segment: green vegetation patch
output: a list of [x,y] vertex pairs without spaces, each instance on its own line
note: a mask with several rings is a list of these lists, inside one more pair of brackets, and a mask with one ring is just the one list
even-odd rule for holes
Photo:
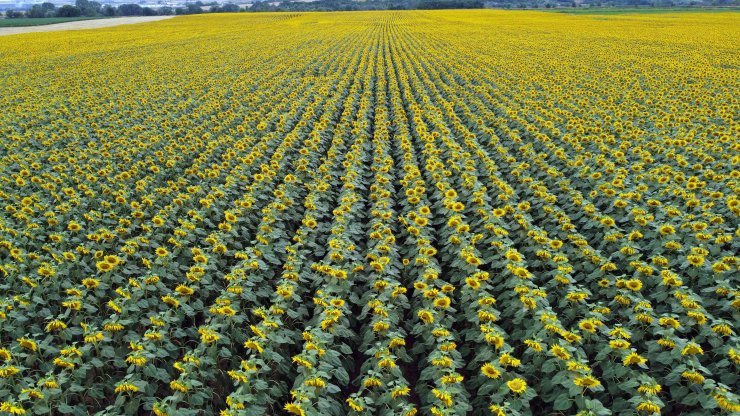
[[24,18],[12,19],[4,18],[0,19],[0,27],[21,27],[45,25],[70,22],[76,21],[96,19],[96,17],[73,17],[69,18],[61,17],[55,17],[53,18]]

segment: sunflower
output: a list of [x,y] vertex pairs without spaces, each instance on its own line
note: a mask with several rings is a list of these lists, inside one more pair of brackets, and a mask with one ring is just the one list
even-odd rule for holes
[[440,297],[436,299],[435,299],[433,303],[433,305],[437,308],[441,309],[445,309],[450,307],[451,301],[449,297]]
[[175,380],[174,380],[169,383],[170,388],[175,391],[183,393],[187,393],[189,391],[189,387],[179,381]]
[[630,365],[643,365],[646,361],[647,363],[647,359],[638,354],[634,352],[632,352],[626,356],[623,360],[623,365],[627,366]]
[[62,330],[67,328],[67,326],[63,321],[59,320],[52,320],[47,324],[46,329],[47,332]]
[[529,339],[525,339],[524,342],[529,348],[536,352],[540,352],[544,349],[543,348],[541,343],[535,340]]
[[473,277],[469,277],[465,279],[466,285],[470,288],[474,290],[478,290],[481,286],[481,284],[479,280]]
[[662,235],[665,236],[673,234],[676,232],[675,228],[671,225],[666,224],[668,225],[663,225],[658,228],[658,232]]
[[261,354],[264,350],[262,346],[257,342],[252,340],[249,340],[244,343],[244,347],[251,350],[256,351]]
[[700,255],[692,255],[694,254],[687,256],[687,261],[688,259],[689,264],[695,267],[699,267],[703,265],[705,262],[705,257]]
[[326,387],[326,381],[321,378],[317,377],[313,377],[315,378],[309,378],[304,381],[304,385],[311,387],[318,388],[316,389],[321,389]]
[[366,378],[363,382],[363,386],[366,388],[376,388],[382,386],[382,381],[374,377],[369,377],[371,378]]
[[553,355],[559,359],[564,361],[569,359],[572,357],[571,356],[566,349],[558,345],[555,345],[551,346],[550,351]]
[[527,385],[524,379],[520,378],[514,378],[514,379],[507,381],[506,384],[510,391],[517,394],[523,394],[527,390]]
[[452,406],[453,402],[453,398],[451,394],[437,389],[432,389],[432,392],[435,397],[442,402],[445,406],[450,407]]
[[189,296],[193,295],[195,291],[191,288],[182,284],[180,284],[175,288],[175,292],[182,296]]
[[22,348],[29,351],[36,352],[38,347],[36,342],[34,340],[27,338],[23,337],[18,339],[17,340],[21,348]]
[[487,377],[492,379],[496,379],[500,378],[501,374],[501,373],[494,365],[490,363],[485,363],[481,368],[481,373]]
[[620,339],[616,339],[618,340],[613,340],[609,341],[609,345],[611,349],[626,349],[630,347],[630,342]]
[[135,385],[131,383],[125,382],[117,385],[115,389],[115,393],[135,393],[139,391],[139,388]]
[[638,389],[639,392],[645,394],[651,395],[655,395],[659,394],[662,390],[662,386],[659,384],[653,384],[651,385],[641,385]]
[[126,362],[133,365],[140,367],[141,367],[145,365],[147,361],[146,357],[144,357],[140,355],[137,355],[133,354],[135,355],[130,355],[126,358]]
[[4,412],[13,415],[24,415],[28,412],[21,406],[10,402],[0,402],[0,412]]
[[581,387],[589,389],[594,389],[601,386],[601,382],[597,379],[591,376],[585,376],[583,377],[578,377],[573,380],[575,385]]
[[284,405],[283,409],[289,413],[294,415],[301,416],[305,416],[305,412],[298,403],[290,402]]
[[702,355],[705,353],[704,352],[700,345],[697,344],[693,342],[689,342],[681,351],[681,355],[685,356],[688,355]]
[[408,396],[410,393],[410,389],[407,385],[402,387],[398,387],[392,390],[391,395],[392,398],[396,398],[404,396]]
[[641,290],[643,286],[643,282],[638,279],[630,279],[625,282],[625,288],[626,286],[629,290],[637,292]]
[[498,358],[498,362],[505,367],[519,367],[519,366],[522,362],[518,359],[513,357],[512,355],[507,352],[505,352],[499,357]]
[[680,328],[680,323],[677,319],[670,317],[663,317],[658,320],[659,321],[659,325],[665,327],[670,327],[676,329]]
[[417,316],[426,324],[430,324],[434,322],[434,318],[432,313],[430,311],[426,310],[420,310],[417,312]]
[[590,319],[587,319],[580,321],[578,325],[581,330],[591,333],[595,333],[597,329],[598,326],[597,321]]
[[348,406],[349,406],[351,410],[358,412],[362,412],[365,408],[355,400],[353,398],[349,398],[345,400]]
[[488,409],[495,416],[506,416],[506,412],[505,412],[504,408],[501,407],[495,404],[491,404]]
[[82,280],[82,285],[86,287],[88,289],[93,289],[97,288],[100,284],[100,280],[93,278],[87,278]]
[[636,410],[639,412],[643,412],[649,414],[660,414],[661,410],[661,407],[654,403],[649,401],[647,402],[642,402],[637,405]]

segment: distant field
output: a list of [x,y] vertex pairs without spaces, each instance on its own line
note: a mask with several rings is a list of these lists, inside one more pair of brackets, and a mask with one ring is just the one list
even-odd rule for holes
[[54,24],[48,24],[32,26],[0,27],[0,36],[15,35],[24,33],[62,31],[92,29],[147,22],[168,19],[174,16],[130,16],[128,17],[104,18],[68,20]]
[[736,12],[740,11],[740,8],[691,8],[687,7],[679,8],[658,8],[647,7],[643,8],[593,8],[581,9],[577,8],[567,9],[550,9],[553,11],[560,13],[590,15],[628,14],[652,14],[663,13],[686,12]]
[[4,18],[0,19],[0,27],[18,27],[35,26],[71,22],[85,20],[97,19],[98,18],[84,17],[79,17],[65,18],[61,17],[59,18],[28,18],[10,19]]

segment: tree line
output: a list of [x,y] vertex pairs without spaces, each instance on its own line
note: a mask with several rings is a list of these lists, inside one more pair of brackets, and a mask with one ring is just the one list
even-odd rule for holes
[[[141,6],[137,4],[122,4],[117,7],[109,4],[103,5],[97,1],[85,0],[76,0],[75,5],[65,5],[57,8],[54,4],[48,2],[35,5],[27,12],[7,11],[5,16],[9,18],[80,17],[91,17],[178,15],[227,12],[281,12],[385,10],[433,9],[507,8],[548,8],[577,7],[576,0],[367,0],[363,1],[349,0],[327,0],[305,1],[288,0],[280,2],[267,0],[255,2],[251,7],[244,9],[233,3],[220,4],[216,2],[206,3],[199,1],[174,8],[167,6],[154,8]],[[649,0],[577,0],[580,4],[600,7],[643,6],[650,7],[695,6],[708,5],[707,1],[717,5],[740,4],[740,0],[690,0]]]
[[204,13],[235,12],[247,11],[252,12],[277,11],[332,11],[377,10],[430,9],[447,9],[484,8],[483,0],[368,0],[360,2],[353,0],[321,0],[308,2],[302,1],[284,1],[278,4],[267,1],[257,1],[249,9],[244,9],[233,3],[220,4],[216,2],[206,3],[199,1],[176,8],[165,6],[155,8],[149,7],[143,7],[137,4],[123,4],[116,6],[89,0],[76,0],[75,5],[65,5],[58,7],[49,2],[35,5],[25,12],[9,10],[5,13],[7,18],[89,17],[144,16],[197,14]]
[[423,9],[460,9],[483,8],[485,3],[481,0],[367,0],[363,1],[347,0],[319,0],[310,2],[302,1],[286,1],[276,4],[267,1],[254,3],[248,11],[252,12],[275,11],[289,11],[293,12],[308,11],[349,11],[372,10],[400,10]]
[[76,0],[74,5],[64,5],[59,7],[49,2],[33,5],[27,12],[10,10],[5,12],[6,18],[34,18],[71,17],[90,17],[143,16],[198,14],[208,12],[234,12],[245,11],[235,4],[229,3],[221,5],[217,2],[207,3],[200,2],[189,3],[181,7],[174,7],[164,6],[155,8],[149,7],[143,7],[137,4],[123,4],[116,6],[108,4],[104,5],[96,1],[86,0]]

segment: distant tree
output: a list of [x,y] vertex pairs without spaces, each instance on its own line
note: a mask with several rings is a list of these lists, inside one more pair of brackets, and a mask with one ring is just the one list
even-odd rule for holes
[[202,4],[201,2],[195,2],[197,3],[186,4],[185,9],[185,14],[199,14],[203,13],[203,9],[201,8]]
[[173,15],[174,13],[174,9],[171,7],[168,6],[164,6],[159,8],[158,13],[160,15]]
[[239,6],[235,4],[231,3],[225,3],[221,8],[221,12],[232,13],[239,12],[240,10]]
[[82,15],[82,11],[78,7],[69,5],[65,5],[56,10],[56,17],[78,17]]
[[143,15],[143,11],[142,7],[137,4],[123,4],[118,7],[118,14],[122,16],[139,16]]
[[471,1],[469,0],[423,0],[416,5],[420,9],[460,9],[479,8],[483,8],[483,2],[476,0]]
[[45,17],[53,17],[55,13],[56,9],[56,5],[50,2],[45,2],[41,4],[42,9],[45,11]]
[[80,9],[83,16],[94,17],[100,15],[102,6],[99,2],[87,0],[76,0],[74,5]]
[[102,8],[101,13],[103,15],[109,17],[113,17],[117,15],[117,11],[115,7],[111,5],[107,4]]
[[12,19],[21,18],[25,17],[24,16],[24,13],[21,11],[8,10],[5,12],[6,18]]
[[41,5],[34,5],[26,12],[26,16],[30,18],[42,18],[46,17],[46,13],[44,9],[43,9]]
[[158,15],[157,11],[154,9],[149,7],[145,7],[141,9],[144,16],[154,16]]
[[26,17],[33,18],[37,18],[54,17],[55,7],[53,3],[46,2],[39,5],[37,4],[32,6],[31,9],[26,12]]

